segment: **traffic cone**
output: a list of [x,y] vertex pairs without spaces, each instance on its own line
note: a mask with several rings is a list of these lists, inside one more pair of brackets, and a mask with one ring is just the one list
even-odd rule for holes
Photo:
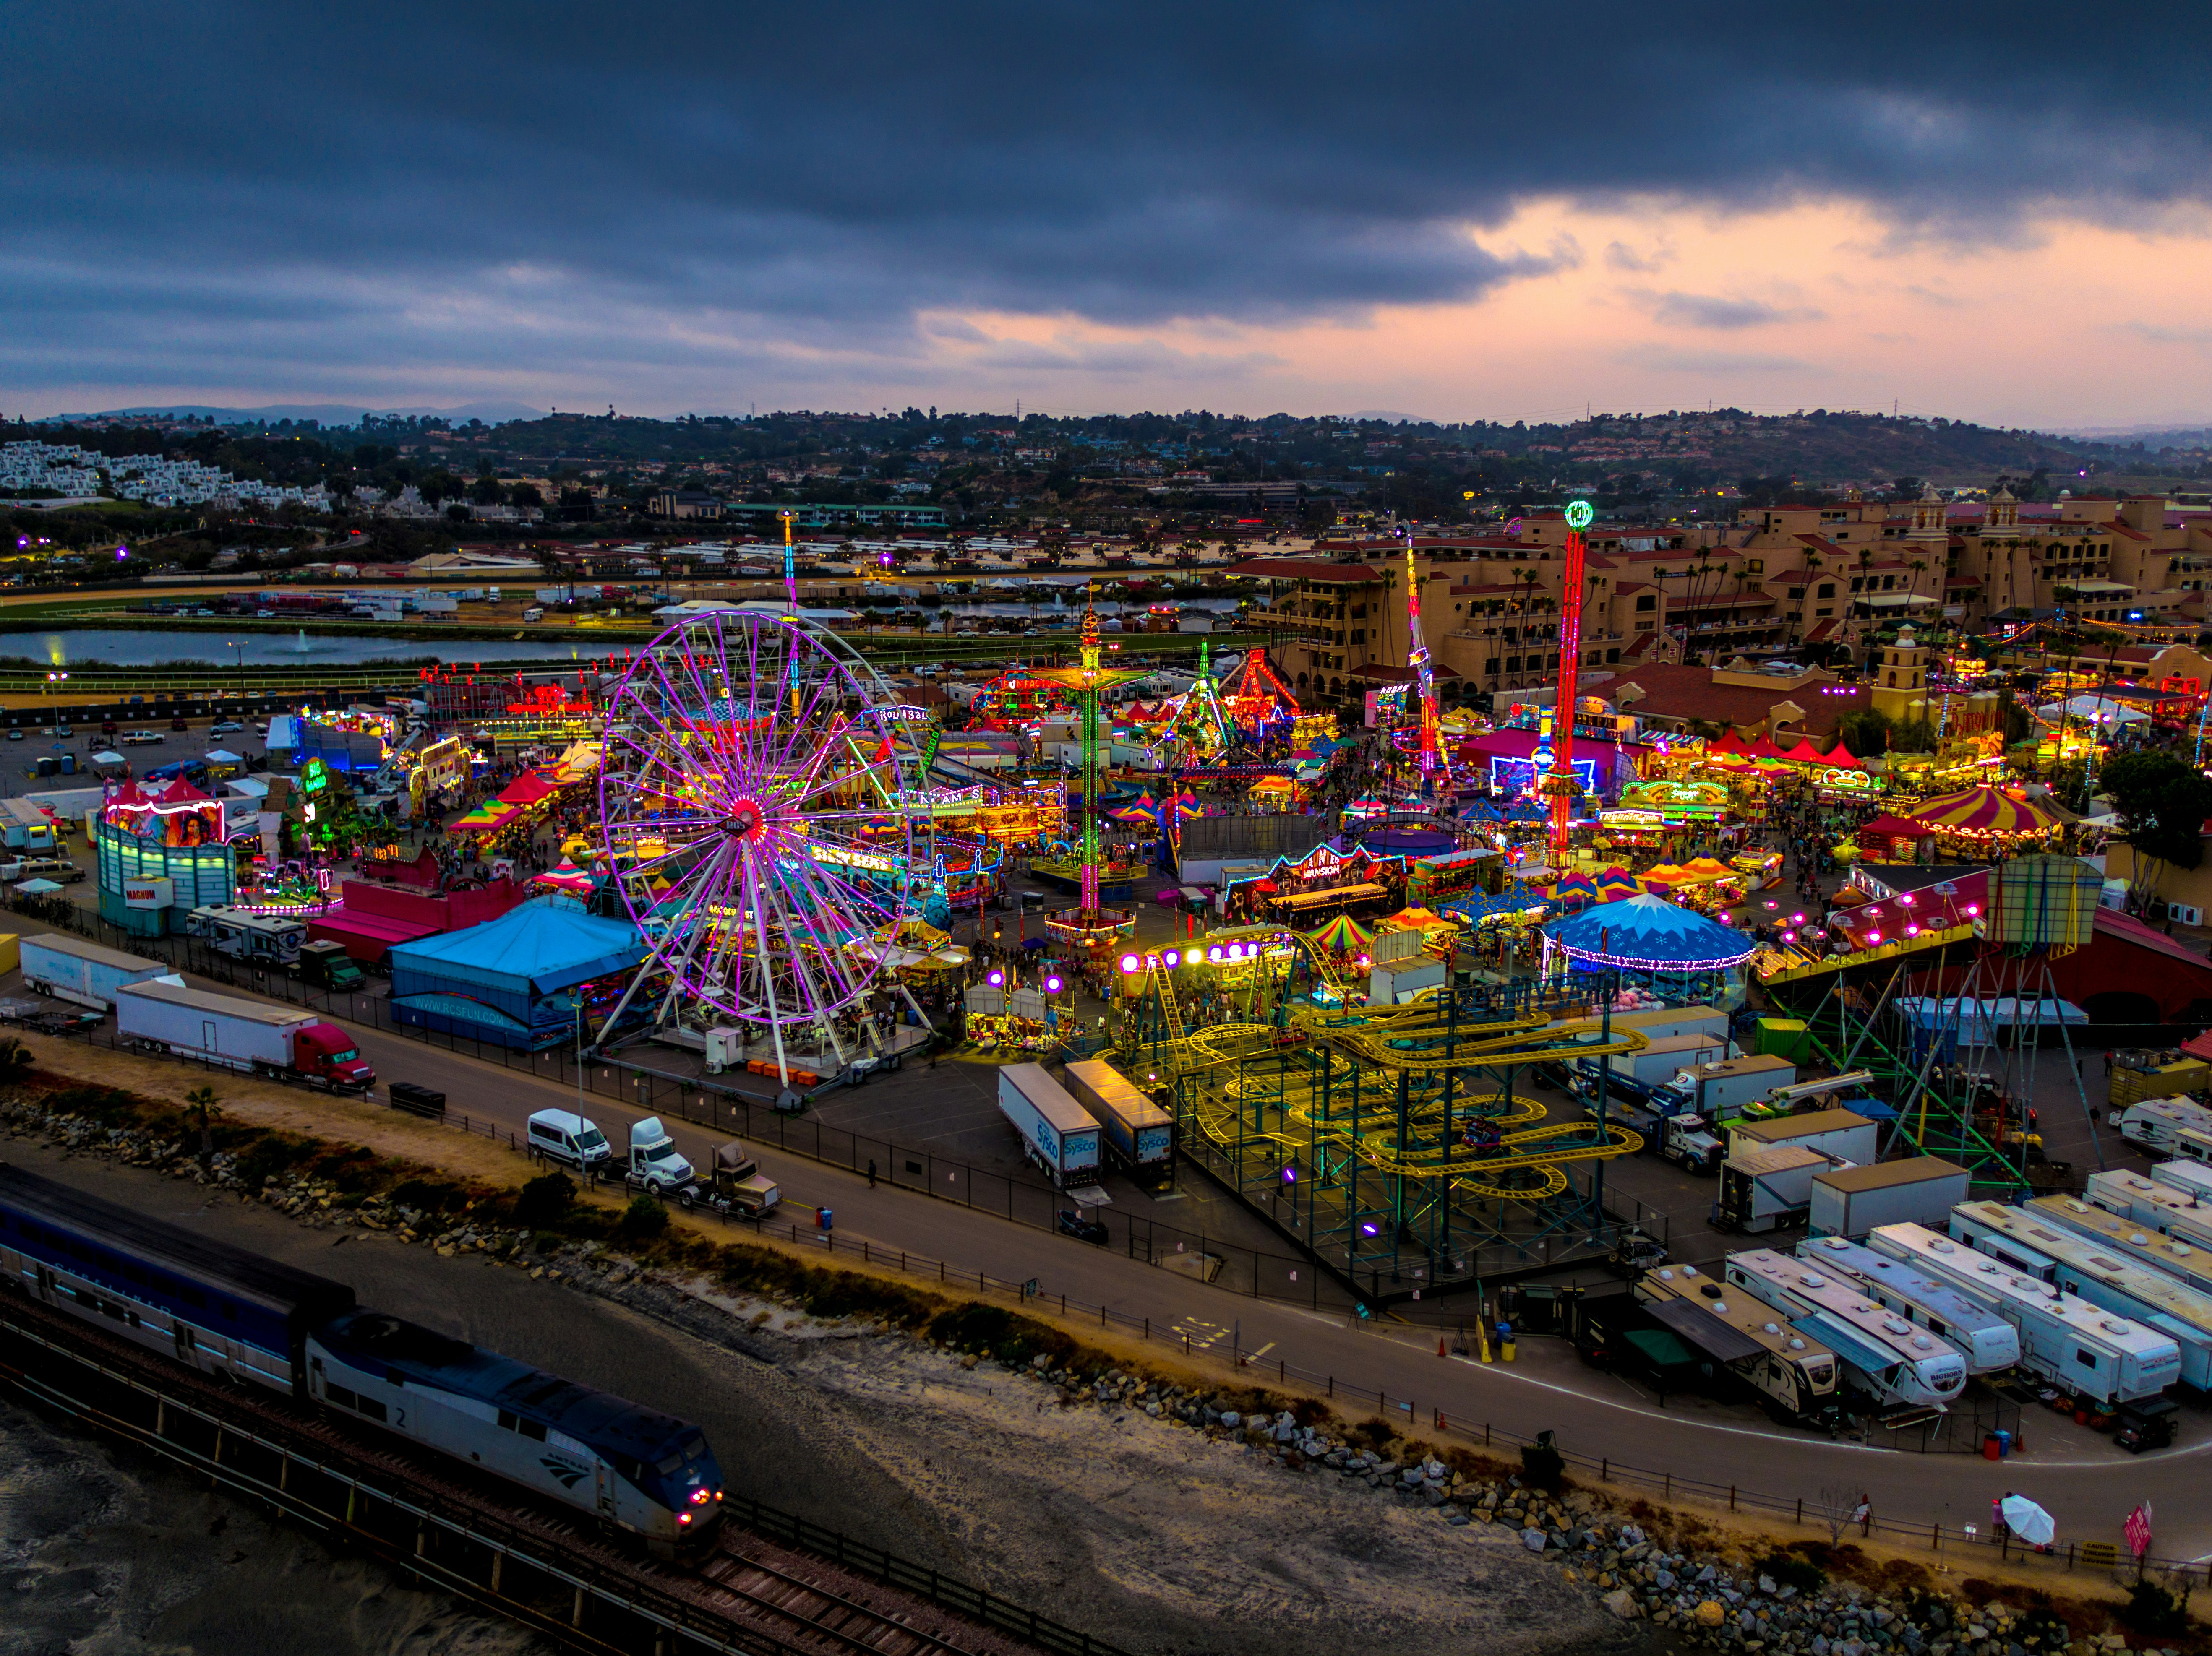
[[1437,1344],[1437,1355],[1440,1358],[1447,1356],[1446,1342],[1445,1338],[1440,1337]]

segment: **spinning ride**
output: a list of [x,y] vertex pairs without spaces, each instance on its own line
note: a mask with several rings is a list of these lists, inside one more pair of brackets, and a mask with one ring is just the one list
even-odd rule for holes
[[684,1045],[702,1045],[709,1026],[736,1026],[742,1048],[765,1038],[781,1079],[887,1051],[889,998],[906,993],[884,969],[888,943],[907,920],[919,919],[935,864],[929,816],[899,808],[921,787],[923,766],[901,712],[872,669],[841,641],[789,615],[717,611],[678,621],[638,655],[612,694],[600,786],[602,833],[617,888],[650,952],[604,1028],[611,1029],[635,1001],[652,1005],[651,1028]]
[[1103,949],[1134,930],[1133,912],[1100,907],[1099,871],[1104,858],[1098,824],[1102,785],[1100,710],[1104,690],[1142,676],[1139,671],[1105,669],[1102,664],[1102,642],[1095,609],[1087,606],[1079,635],[1079,664],[1072,668],[1038,670],[1034,676],[1068,694],[1078,709],[1080,751],[1079,840],[1076,852],[1079,864],[1079,906],[1048,916],[1048,929],[1063,942],[1086,951]]

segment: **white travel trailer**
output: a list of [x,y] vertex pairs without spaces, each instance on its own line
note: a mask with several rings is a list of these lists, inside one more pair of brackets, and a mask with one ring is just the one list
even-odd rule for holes
[[2050,1380],[2069,1394],[2109,1405],[2159,1396],[2180,1379],[2181,1355],[2178,1342],[2160,1331],[2103,1310],[2059,1288],[1916,1223],[1878,1227],[1868,1239],[1871,1250],[1901,1261],[1988,1304],[2011,1322],[2021,1337],[2021,1368]]
[[1861,1283],[1869,1297],[1954,1346],[1966,1359],[1970,1377],[2005,1371],[2018,1364],[2021,1346],[2016,1330],[1994,1310],[1948,1284],[1840,1236],[1825,1236],[1802,1242],[1796,1251],[1800,1259],[1847,1274]]
[[1840,1272],[1830,1273],[1771,1249],[1729,1254],[1725,1266],[1728,1281],[1781,1312],[1802,1331],[1828,1344],[1842,1360],[1845,1380],[1881,1404],[1942,1409],[1962,1391],[1967,1376],[1965,1358],[1951,1345],[1881,1305],[1868,1294],[1864,1285]]

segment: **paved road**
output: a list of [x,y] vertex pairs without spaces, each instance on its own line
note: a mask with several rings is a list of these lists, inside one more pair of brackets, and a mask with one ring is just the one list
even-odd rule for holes
[[[1437,1356],[1432,1335],[1413,1327],[1348,1323],[1341,1315],[1233,1295],[1182,1275],[905,1190],[868,1186],[866,1178],[769,1150],[762,1161],[787,1193],[787,1219],[806,1220],[801,1207],[832,1206],[841,1247],[901,1249],[1004,1280],[1036,1279],[1048,1306],[1061,1295],[1148,1320],[1154,1332],[1186,1333],[1209,1356],[1236,1345],[1259,1356],[1260,1369],[1278,1360],[1411,1401],[1423,1422],[1438,1408],[1452,1418],[1526,1435],[1549,1428],[1573,1452],[1810,1501],[1825,1485],[1851,1485],[1872,1495],[1877,1513],[1900,1521],[1984,1522],[1990,1497],[2013,1489],[2048,1505],[2069,1538],[2114,1538],[2129,1508],[2145,1497],[2156,1503],[2160,1555],[2196,1556],[2212,1552],[2212,1483],[2205,1474],[2212,1439],[2192,1410],[2181,1447],[2136,1460],[2051,1416],[2030,1416],[2033,1450],[1999,1470],[1973,1456],[1901,1454],[1766,1426],[1758,1416],[1674,1402],[1663,1410],[1621,1383],[1578,1368],[1558,1342],[1530,1342],[1524,1363],[1489,1366]],[[532,1109],[574,1106],[574,1095],[555,1085],[397,1036],[362,1029],[359,1039],[381,1077],[435,1087],[518,1136]],[[593,1098],[586,1108],[618,1146],[637,1113]],[[714,1146],[707,1131],[671,1122],[676,1141],[695,1164],[705,1165]]]

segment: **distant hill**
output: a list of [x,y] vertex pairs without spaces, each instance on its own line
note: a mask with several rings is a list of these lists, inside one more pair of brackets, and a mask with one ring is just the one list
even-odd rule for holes
[[359,404],[328,403],[287,404],[246,408],[181,403],[151,404],[88,414],[49,416],[52,422],[68,422],[101,418],[172,416],[211,420],[220,426],[311,421],[322,425],[356,426],[365,415],[442,419],[459,425],[476,419],[488,425],[542,418],[544,411],[516,403],[485,402],[445,408],[422,406],[373,409]]

